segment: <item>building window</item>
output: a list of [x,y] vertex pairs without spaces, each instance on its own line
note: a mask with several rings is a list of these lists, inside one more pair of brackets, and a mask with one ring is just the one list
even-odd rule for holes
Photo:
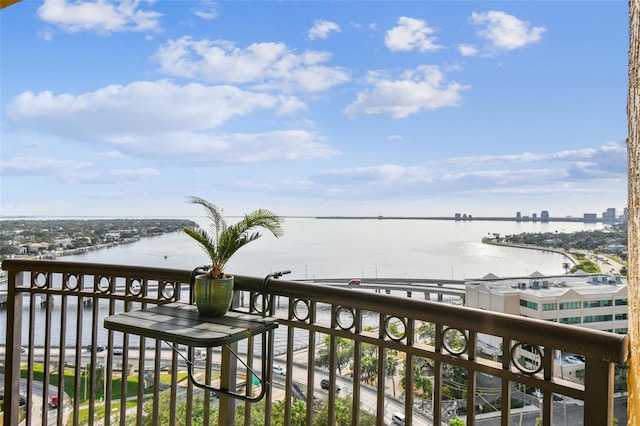
[[628,299],[616,299],[615,301],[615,305],[618,306],[624,306],[628,305]]
[[581,318],[579,317],[568,317],[566,318],[561,318],[559,319],[559,323],[566,324],[580,324],[581,322]]
[[557,310],[557,303],[546,303],[542,305],[543,307],[543,311],[553,311]]
[[612,315],[598,315],[594,316],[585,316],[584,319],[584,323],[603,322],[611,321],[612,319]]
[[612,306],[612,300],[599,300],[597,301],[585,301],[583,305],[584,309],[585,308],[609,307]]
[[615,316],[615,320],[627,320],[628,318],[628,314],[626,313],[622,313],[624,314],[616,314]]
[[568,302],[560,303],[560,310],[579,309],[580,309],[581,305],[582,304],[578,301],[576,302]]
[[520,302],[520,306],[521,306],[534,310],[538,311],[538,304],[534,302],[523,300],[521,298]]

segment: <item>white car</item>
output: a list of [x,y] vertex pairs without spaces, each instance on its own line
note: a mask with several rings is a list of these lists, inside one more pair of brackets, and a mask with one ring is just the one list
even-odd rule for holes
[[404,414],[399,412],[396,412],[392,414],[392,421],[394,425],[403,426],[405,425],[405,416]]
[[566,361],[573,364],[581,364],[585,362],[576,356],[566,356],[565,358],[565,362]]
[[275,374],[286,375],[286,370],[283,366],[279,365],[273,365],[272,370]]

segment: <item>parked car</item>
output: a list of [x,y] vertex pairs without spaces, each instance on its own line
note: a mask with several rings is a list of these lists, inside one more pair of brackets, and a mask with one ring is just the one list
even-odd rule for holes
[[405,415],[402,413],[398,412],[394,412],[392,415],[392,423],[395,425],[399,425],[404,426],[405,424]]
[[272,369],[273,373],[283,375],[283,376],[286,375],[286,370],[283,366],[279,365],[273,365]]
[[[330,388],[330,382],[328,378],[323,378],[321,381],[321,388],[327,390],[331,389]],[[338,392],[342,389],[341,388],[340,386],[336,384],[335,389],[336,392]]]

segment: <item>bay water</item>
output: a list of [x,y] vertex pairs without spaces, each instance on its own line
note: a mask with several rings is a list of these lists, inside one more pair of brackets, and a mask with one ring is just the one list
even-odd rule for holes
[[[284,224],[284,236],[278,239],[267,233],[261,238],[240,249],[231,260],[226,268],[229,273],[258,276],[281,270],[292,270],[286,279],[337,278],[417,278],[458,279],[479,278],[489,273],[502,277],[528,275],[536,271],[549,275],[565,273],[563,265],[567,258],[560,254],[484,244],[481,239],[496,233],[502,235],[539,232],[568,233],[576,231],[603,228],[601,223],[563,222],[470,221],[391,219],[340,219],[286,218]],[[207,263],[207,256],[195,241],[181,232],[138,240],[137,242],[78,255],[62,257],[61,260],[190,269]],[[206,218],[193,218],[202,226],[207,226]]]
[[[261,277],[269,273],[282,270],[292,270],[286,279],[338,278],[346,280],[356,278],[414,278],[461,279],[480,278],[490,273],[502,277],[525,276],[537,271],[547,275],[563,274],[566,258],[561,254],[541,251],[491,245],[482,243],[482,238],[487,236],[539,232],[568,233],[576,231],[602,228],[602,224],[570,222],[460,221],[446,220],[285,218],[284,236],[278,239],[267,233],[261,238],[245,246],[234,255],[226,269],[228,273]],[[207,256],[194,240],[181,231],[154,237],[144,238],[133,243],[102,249],[78,255],[60,257],[59,261],[69,261],[173,268],[189,270],[208,263]],[[36,329],[36,345],[44,340],[44,328]],[[44,322],[44,310],[36,310],[36,325]],[[98,342],[104,343],[107,331],[98,327]],[[0,330],[7,328],[6,315],[0,315]],[[206,217],[192,218],[202,226],[208,226]],[[100,309],[99,325],[108,313]],[[90,334],[82,338],[83,346],[90,343]],[[54,316],[59,315],[60,304],[54,304]],[[74,345],[74,336],[67,336],[67,345]],[[58,330],[51,330],[54,343],[58,337]],[[28,329],[23,329],[23,342],[27,339]],[[0,345],[4,345],[5,335],[1,334]],[[68,322],[74,322],[74,315],[68,315]],[[73,311],[79,308],[74,305],[66,308]],[[30,323],[25,315],[23,324]]]

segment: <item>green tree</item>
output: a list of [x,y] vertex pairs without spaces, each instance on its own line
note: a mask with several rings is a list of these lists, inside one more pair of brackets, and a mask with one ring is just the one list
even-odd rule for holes
[[455,418],[450,419],[449,424],[449,426],[466,426],[466,423],[460,418],[457,417]]
[[[426,399],[431,399],[433,390],[433,385],[431,380],[423,370],[430,367],[429,366],[425,358],[418,357],[414,357],[413,360],[414,384],[413,392],[415,397],[420,398],[424,401]],[[404,362],[400,382],[402,387],[406,390],[406,362]]]
[[[350,397],[340,397],[335,399],[335,414],[336,418],[331,421],[328,420],[328,399],[324,399],[321,407],[314,416],[313,425],[316,426],[325,426],[329,425],[342,426],[350,426],[352,423],[352,402]],[[370,413],[365,412],[361,410],[359,414],[359,426],[372,426],[376,425],[376,416]]]
[[[353,358],[353,352],[354,344],[353,340],[341,337],[336,337],[336,363],[339,374],[342,374],[342,369],[349,365]],[[319,347],[316,353],[316,358],[315,362],[317,367],[329,368],[330,358],[330,348],[331,336],[325,335],[323,339],[323,343],[321,347]]]
[[393,393],[394,398],[396,395],[395,376],[397,372],[398,363],[397,356],[399,351],[393,350],[387,350],[386,353],[387,354],[385,364],[385,372],[391,379],[392,381]]

